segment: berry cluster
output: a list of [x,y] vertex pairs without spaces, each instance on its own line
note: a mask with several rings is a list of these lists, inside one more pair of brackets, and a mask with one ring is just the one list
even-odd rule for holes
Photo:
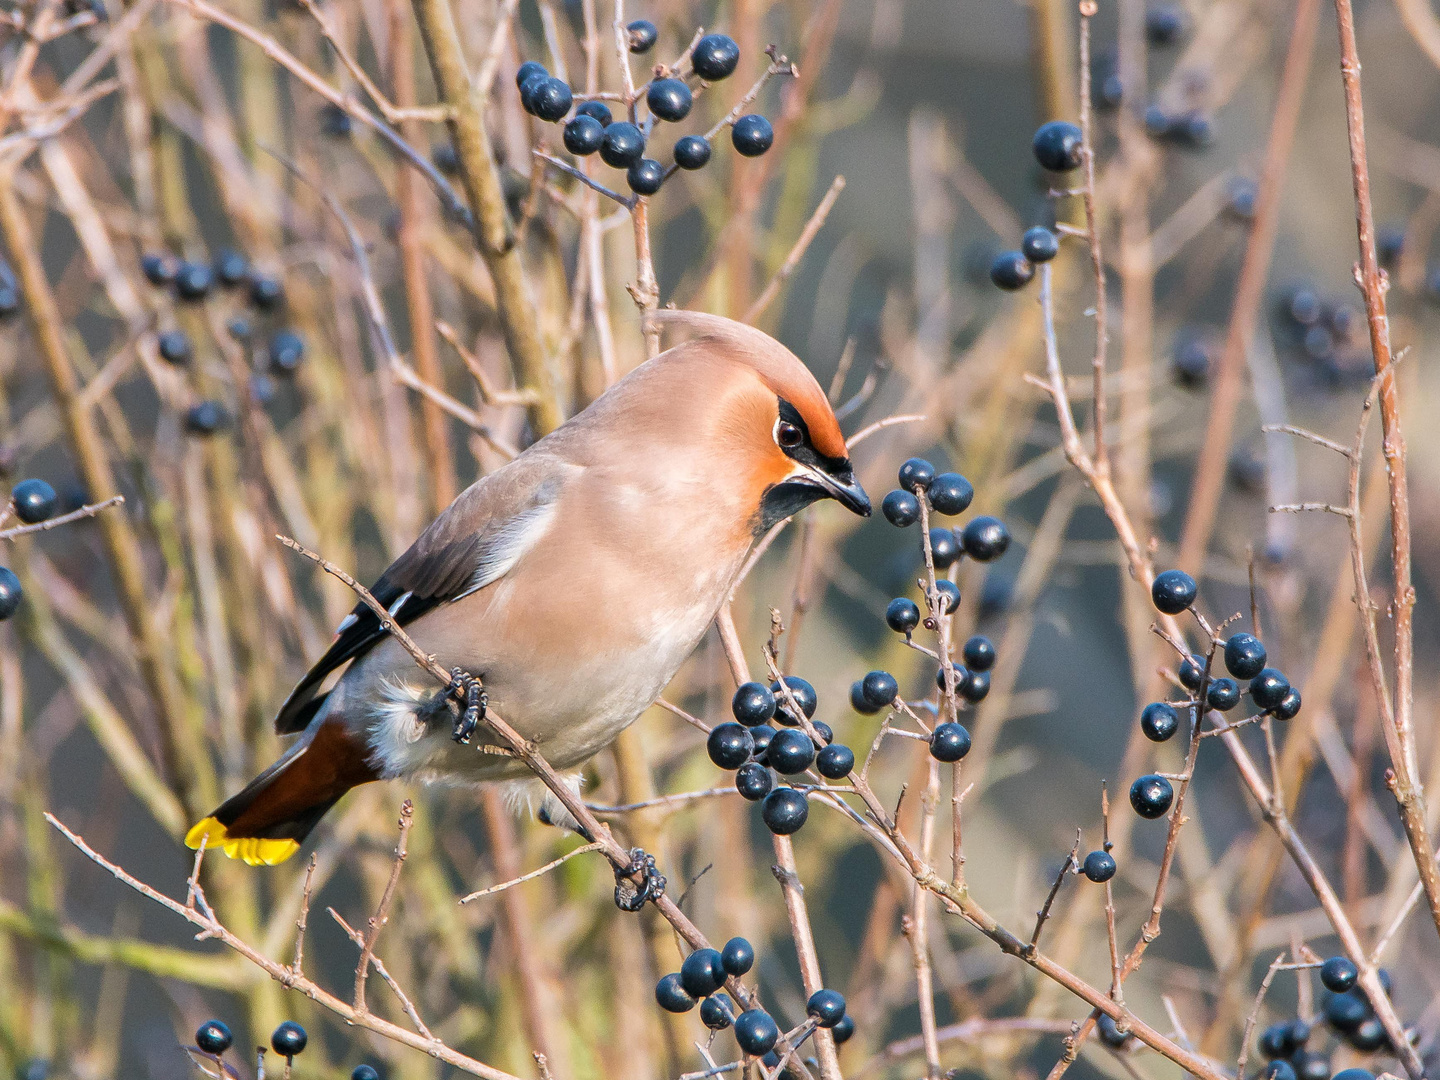
[[[1004,291],[1017,291],[1033,279],[1036,265],[1053,259],[1059,254],[1059,238],[1055,232],[1043,226],[1036,226],[1027,230],[1022,237],[1020,250],[1002,252],[994,258],[989,270],[990,281]],[[1037,161],[1049,173],[1070,173],[1082,164],[1085,150],[1081,128],[1067,121],[1052,121],[1041,126],[1033,136],[1032,147]]]
[[[195,1044],[192,1048],[218,1061],[232,1046],[234,1041],[232,1032],[225,1023],[217,1019],[211,1019],[201,1024],[195,1034]],[[308,1034],[301,1025],[293,1021],[284,1021],[272,1033],[269,1048],[286,1059],[287,1066],[293,1065],[293,1059],[304,1051],[308,1043]],[[379,1072],[370,1064],[360,1064],[351,1072],[351,1080],[379,1080]],[[231,1067],[225,1064],[224,1071],[228,1077],[237,1077],[238,1073]]]
[[[731,996],[719,992],[728,978],[739,979],[750,971],[755,961],[755,953],[750,941],[737,936],[728,941],[722,950],[702,949],[692,951],[682,964],[679,972],[668,974],[659,980],[655,992],[657,1004],[666,1011],[679,1014],[691,1011],[699,1002],[701,1022],[713,1033],[732,1027],[738,1044],[746,1055],[763,1058],[772,1070],[780,1057],[769,1058],[781,1036],[780,1027],[768,1012],[758,1007],[739,1012]],[[807,1024],[796,1030],[800,1035],[796,1046],[811,1034],[816,1026],[831,1029],[837,1043],[844,1043],[854,1032],[854,1022],[847,1016],[845,998],[835,990],[820,989],[807,1000]]]
[[[201,303],[210,298],[216,285],[229,292],[243,292],[245,304],[256,313],[272,320],[285,309],[286,293],[281,278],[254,268],[242,253],[223,248],[209,264],[152,253],[141,255],[141,271],[153,286],[170,290],[176,300],[185,305]],[[274,328],[263,351],[268,374],[289,378],[296,373],[306,354],[305,339],[295,330],[281,326]],[[224,404],[211,398],[193,403],[185,417],[186,431],[197,436],[211,436],[229,425],[231,416]],[[170,328],[157,335],[157,355],[168,364],[181,369],[191,363],[196,352],[190,337],[182,328]],[[225,325],[230,336],[250,350],[256,336],[250,317],[237,313]],[[257,375],[250,390],[262,399],[269,393],[269,384]]]
[[1283,289],[1275,304],[1276,337],[1286,356],[1309,369],[1319,384],[1333,389],[1369,379],[1365,373],[1369,362],[1367,328],[1362,310],[1340,297],[1326,297],[1309,282],[1300,282]]
[[[654,78],[640,89],[649,115],[642,121],[631,104],[628,119],[614,119],[610,108],[601,100],[582,100],[564,127],[562,138],[566,150],[577,158],[597,154],[608,167],[625,170],[628,186],[637,196],[653,196],[676,169],[697,170],[708,164],[713,149],[707,136],[685,134],[673,146],[671,167],[644,155],[657,122],[680,123],[691,113],[694,96],[692,81],[700,88],[731,76],[738,66],[741,51],[733,39],[723,34],[706,34],[695,43],[685,61],[673,68],[657,64]],[[559,122],[570,114],[576,98],[571,87],[534,60],[521,64],[515,78],[524,110],[545,122]],[[741,156],[752,157],[764,154],[774,142],[774,128],[762,114],[746,114],[731,122],[731,143]],[[643,19],[627,24],[629,50],[640,55],[649,52],[659,37],[655,24]]]
[[[14,487],[6,512],[0,514],[0,522],[12,515],[24,525],[40,524],[54,517],[59,505],[59,498],[53,487],[44,480],[32,478],[22,481]],[[7,620],[17,613],[23,598],[23,591],[18,576],[7,567],[0,566],[0,621]]]

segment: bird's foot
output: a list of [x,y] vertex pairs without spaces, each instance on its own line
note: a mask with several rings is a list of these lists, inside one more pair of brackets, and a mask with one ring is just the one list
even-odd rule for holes
[[485,716],[488,700],[481,681],[457,666],[452,671],[449,691],[463,707],[455,722],[452,734],[453,741],[462,744],[467,744]]
[[[616,870],[615,904],[624,912],[638,912],[647,902],[657,899],[664,894],[667,882],[665,877],[658,870],[654,856],[637,847],[630,850],[631,863],[623,870]],[[639,885],[630,879],[638,874],[643,876]]]

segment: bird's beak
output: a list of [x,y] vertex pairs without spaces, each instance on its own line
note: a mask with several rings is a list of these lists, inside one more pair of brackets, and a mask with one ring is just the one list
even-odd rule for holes
[[867,517],[871,515],[872,509],[870,498],[855,478],[852,468],[847,464],[833,474],[817,467],[807,466],[803,477],[822,489],[829,496],[857,515]]

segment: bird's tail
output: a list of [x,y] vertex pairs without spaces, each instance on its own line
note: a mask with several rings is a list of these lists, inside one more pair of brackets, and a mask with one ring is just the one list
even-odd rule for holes
[[190,829],[185,838],[189,848],[199,848],[203,840],[208,849],[220,848],[230,857],[240,859],[250,865],[273,865],[288,859],[328,810],[352,787],[380,778],[370,761],[363,740],[352,733],[338,717],[324,721],[312,737],[301,741],[242,790]]

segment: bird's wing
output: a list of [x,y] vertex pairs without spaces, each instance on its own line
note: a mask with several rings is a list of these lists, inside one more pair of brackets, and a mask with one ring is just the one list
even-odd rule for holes
[[[443,603],[453,602],[489,585],[509,572],[543,535],[553,520],[559,495],[576,467],[547,456],[530,454],[474,484],[460,495],[381,576],[370,591],[402,628]],[[317,692],[328,675],[348,661],[364,655],[389,633],[364,602],[358,603],[342,623],[330,647],[294,689],[275,718],[276,733],[286,734],[304,730],[325,699]]]

